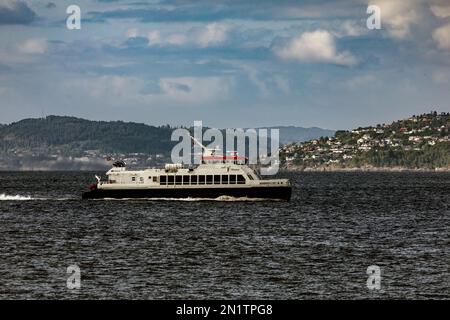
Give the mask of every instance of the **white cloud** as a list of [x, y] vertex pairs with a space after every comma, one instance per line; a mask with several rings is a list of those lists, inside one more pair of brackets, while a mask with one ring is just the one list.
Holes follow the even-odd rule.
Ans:
[[450, 23], [448, 24], [440, 27], [434, 30], [432, 36], [435, 41], [440, 49], [446, 49], [450, 50]]
[[213, 45], [224, 43], [227, 39], [227, 27], [221, 24], [213, 23], [208, 25], [198, 33], [196, 41], [199, 45], [203, 47], [207, 47]]
[[436, 17], [444, 19], [450, 17], [450, 4], [449, 0], [367, 0], [368, 4], [376, 5], [380, 7], [381, 13], [381, 20], [382, 28], [387, 30], [392, 38], [401, 39], [412, 38], [412, 33], [421, 34], [417, 31], [422, 30], [430, 32], [429, 28], [436, 23]]
[[128, 29], [125, 33], [126, 37], [129, 38], [133, 38], [138, 36], [138, 29], [136, 28], [130, 28], [132, 29]]
[[228, 32], [229, 28], [226, 25], [217, 23], [212, 23], [205, 26], [191, 29], [183, 33], [177, 32], [163, 35], [161, 32], [155, 30], [151, 31], [146, 35], [150, 46], [155, 45], [162, 45], [183, 46], [188, 45], [202, 47], [202, 48], [214, 46], [222, 44], [226, 42], [228, 38]]
[[288, 60], [297, 60], [303, 62], [330, 63], [339, 65], [350, 66], [357, 64], [357, 60], [348, 52], [337, 52], [335, 40], [334, 36], [330, 32], [323, 30], [318, 30], [311, 32], [306, 32], [295, 38], [290, 39], [288, 42], [282, 45], [274, 47], [274, 52], [283, 59]]
[[383, 28], [386, 28], [391, 36], [398, 39], [404, 39], [411, 35], [411, 24], [419, 24], [421, 21], [423, 6], [422, 8], [421, 0], [377, 0], [373, 1], [371, 0], [367, 3], [380, 7], [381, 13], [381, 23]]
[[446, 6], [442, 5], [432, 5], [430, 8], [430, 9], [433, 13], [436, 16], [442, 18], [450, 17], [450, 5]]
[[359, 36], [366, 34], [368, 30], [365, 26], [365, 24], [354, 22], [356, 21], [348, 21], [350, 20], [343, 22], [338, 32], [338, 36], [350, 36], [354, 37]]
[[47, 50], [48, 47], [46, 39], [29, 39], [19, 46], [19, 50], [21, 53], [30, 54], [44, 54]]
[[161, 43], [161, 37], [159, 31], [150, 31], [147, 36], [147, 37], [149, 41], [149, 45], [153, 45]]
[[183, 34], [173, 34], [169, 36], [168, 36], [166, 40], [167, 43], [173, 45], [183, 45], [187, 43], [188, 42], [188, 38]]

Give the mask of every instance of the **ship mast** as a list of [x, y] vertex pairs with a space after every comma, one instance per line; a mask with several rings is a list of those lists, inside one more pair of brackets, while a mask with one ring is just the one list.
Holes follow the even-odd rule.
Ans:
[[200, 146], [202, 149], [202, 162], [204, 161], [203, 158], [204, 157], [210, 157], [214, 156], [216, 151], [220, 149], [212, 149], [208, 148], [201, 143], [195, 138], [192, 136], [190, 136], [193, 142]]

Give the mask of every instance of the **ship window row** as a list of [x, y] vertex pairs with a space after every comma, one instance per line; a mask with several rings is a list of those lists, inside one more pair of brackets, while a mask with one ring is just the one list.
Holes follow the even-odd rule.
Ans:
[[160, 175], [160, 185], [201, 185], [222, 184], [245, 184], [245, 177], [242, 175], [175, 175]]

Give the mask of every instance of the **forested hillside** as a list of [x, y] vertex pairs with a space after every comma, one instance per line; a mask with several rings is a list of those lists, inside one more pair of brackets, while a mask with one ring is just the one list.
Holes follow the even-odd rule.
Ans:
[[282, 157], [286, 165], [301, 168], [331, 169], [348, 168], [395, 168], [418, 169], [450, 169], [450, 113], [433, 111], [429, 113], [418, 115], [414, 115], [406, 119], [395, 121], [390, 124], [379, 124], [375, 126], [360, 128], [349, 131], [337, 131], [334, 137], [325, 137], [307, 142], [290, 144], [283, 147], [282, 152]]
[[0, 127], [0, 149], [4, 152], [15, 150], [29, 150], [47, 148], [53, 151], [57, 150], [66, 155], [78, 155], [87, 150], [98, 150], [105, 153], [114, 153], [118, 152], [125, 153], [166, 153], [173, 145], [170, 138], [173, 129], [168, 126], [155, 127], [136, 123], [92, 121], [70, 117], [51, 116], [41, 119], [26, 119], [7, 126]]

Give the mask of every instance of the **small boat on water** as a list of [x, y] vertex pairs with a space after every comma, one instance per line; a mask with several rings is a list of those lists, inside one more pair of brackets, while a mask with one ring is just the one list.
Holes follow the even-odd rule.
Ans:
[[180, 164], [166, 164], [164, 168], [158, 169], [153, 168], [142, 170], [128, 170], [124, 161], [116, 161], [111, 169], [106, 173], [107, 180], [103, 181], [96, 175], [97, 183], [91, 186], [90, 191], [83, 193], [82, 199], [179, 199], [188, 198], [213, 199], [230, 198], [255, 200], [260, 199], [289, 201], [291, 196], [291, 185], [289, 179], [263, 179], [257, 172], [246, 164], [247, 158], [239, 156], [235, 151], [229, 156], [215, 155], [215, 150], [208, 149], [200, 144], [203, 149], [201, 164], [195, 167], [187, 166]]

